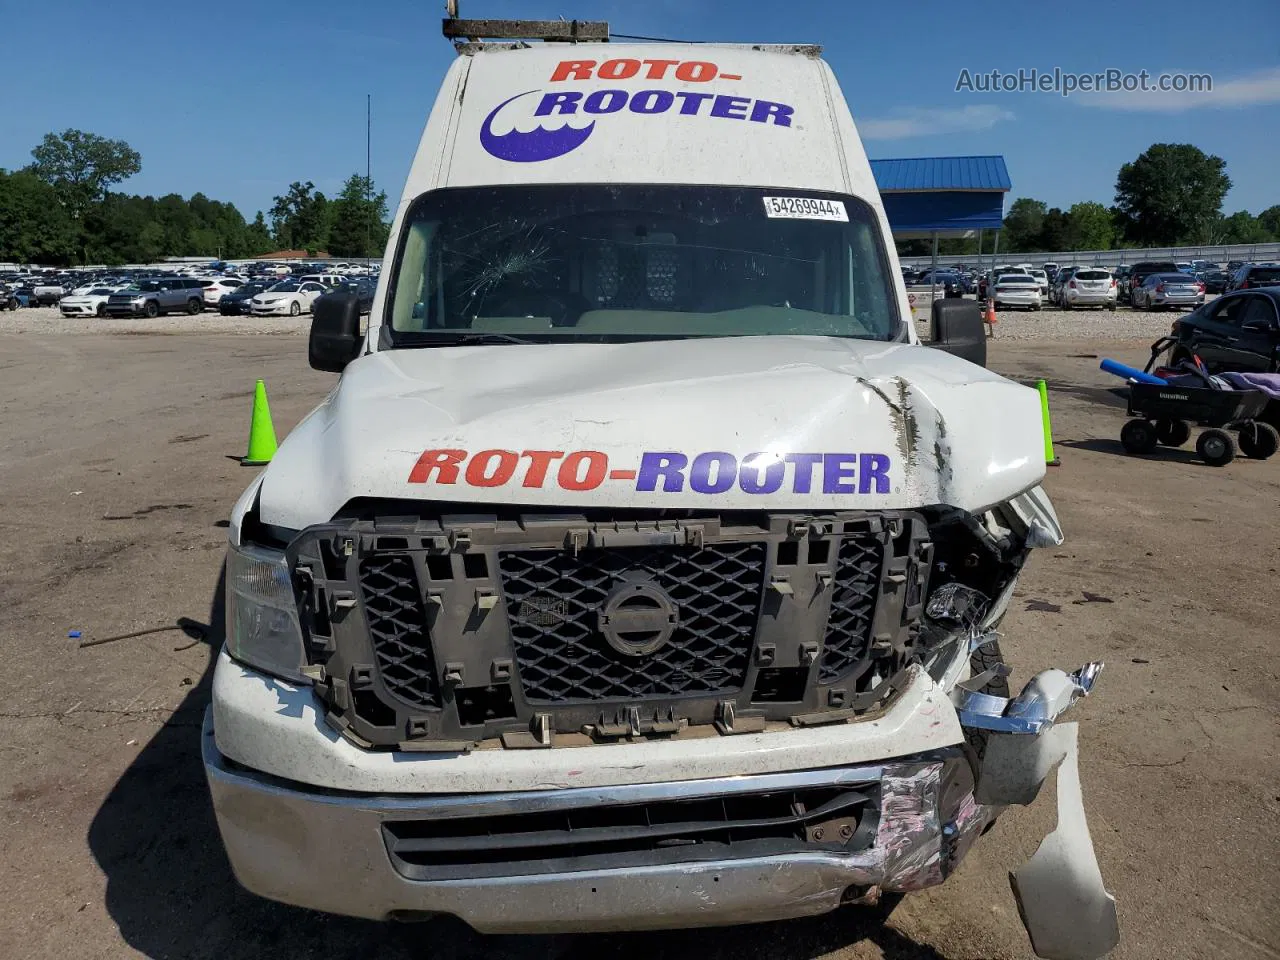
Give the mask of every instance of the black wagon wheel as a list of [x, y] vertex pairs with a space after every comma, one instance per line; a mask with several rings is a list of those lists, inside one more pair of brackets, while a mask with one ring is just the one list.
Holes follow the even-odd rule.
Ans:
[[1122, 429], [1120, 437], [1122, 445], [1127, 452], [1135, 455], [1148, 454], [1155, 450], [1158, 442], [1156, 427], [1145, 419], [1137, 418], [1128, 421]]
[[1156, 436], [1159, 444], [1171, 447], [1180, 447], [1188, 441], [1191, 435], [1191, 427], [1186, 421], [1170, 419], [1161, 419], [1156, 422]]
[[1196, 447], [1197, 452], [1205, 462], [1212, 466], [1224, 466], [1230, 463], [1235, 458], [1237, 450], [1235, 441], [1231, 434], [1224, 430], [1215, 428], [1211, 428], [1202, 432], [1197, 440]]
[[1240, 430], [1238, 444], [1240, 452], [1252, 459], [1265, 460], [1274, 455], [1280, 447], [1280, 433], [1268, 423], [1254, 420], [1243, 425]]

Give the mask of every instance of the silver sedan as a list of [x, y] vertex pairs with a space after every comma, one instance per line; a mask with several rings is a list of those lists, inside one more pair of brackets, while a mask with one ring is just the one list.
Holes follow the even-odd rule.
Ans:
[[1183, 272], [1153, 274], [1147, 277], [1141, 285], [1132, 291], [1132, 301], [1134, 309], [1163, 309], [1173, 307], [1184, 307], [1194, 308], [1205, 302], [1205, 286], [1194, 277]]

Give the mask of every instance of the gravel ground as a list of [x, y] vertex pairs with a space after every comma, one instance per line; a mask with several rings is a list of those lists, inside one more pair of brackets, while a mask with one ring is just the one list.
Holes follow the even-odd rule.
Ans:
[[[114, 318], [62, 317], [55, 307], [0, 312], [0, 333], [79, 334], [96, 333], [119, 334], [148, 333], [262, 334], [305, 333], [310, 329], [310, 316], [259, 318], [243, 316], [225, 317], [209, 312], [194, 316], [176, 314], [151, 320], [144, 318]], [[998, 313], [995, 338], [1005, 340], [1153, 340], [1169, 331], [1170, 323], [1178, 313], [1160, 312], [1137, 312], [1121, 307], [1116, 313], [1097, 309], [1066, 311], [1045, 309], [1037, 312], [1004, 310]], [[923, 340], [929, 337], [928, 321], [917, 320], [916, 327]]]
[[0, 312], [0, 333], [28, 333], [46, 335], [69, 334], [122, 334], [145, 333], [162, 334], [195, 333], [273, 334], [307, 332], [310, 327], [311, 316], [257, 318], [246, 316], [225, 317], [209, 311], [196, 315], [174, 314], [153, 319], [129, 318], [63, 317], [56, 307], [39, 307]]

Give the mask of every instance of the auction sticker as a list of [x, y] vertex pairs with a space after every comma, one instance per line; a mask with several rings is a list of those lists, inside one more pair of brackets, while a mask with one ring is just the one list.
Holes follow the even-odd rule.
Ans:
[[808, 219], [848, 222], [848, 216], [843, 202], [824, 199], [797, 197], [765, 197], [763, 201], [767, 218]]

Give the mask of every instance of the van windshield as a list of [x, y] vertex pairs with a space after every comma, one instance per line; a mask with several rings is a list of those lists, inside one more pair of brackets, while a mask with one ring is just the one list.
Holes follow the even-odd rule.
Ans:
[[855, 197], [810, 191], [710, 186], [586, 185], [522, 185], [444, 189], [420, 196], [406, 216], [386, 307], [393, 346], [476, 342], [478, 333], [523, 342], [613, 342], [645, 339], [755, 335], [812, 335], [891, 340], [902, 331], [877, 220], [870, 206]]

